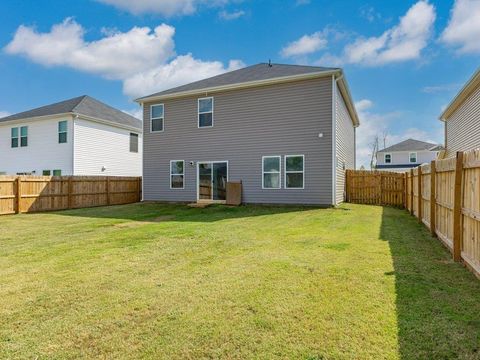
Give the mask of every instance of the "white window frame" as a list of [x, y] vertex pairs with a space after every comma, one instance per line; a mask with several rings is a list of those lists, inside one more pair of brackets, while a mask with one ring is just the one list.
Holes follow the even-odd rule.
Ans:
[[[204, 97], [202, 98], [198, 98], [197, 101], [197, 126], [199, 129], [206, 128], [210, 128], [214, 127], [214, 97]], [[203, 114], [207, 114], [210, 113], [212, 114], [212, 125], [208, 126], [200, 126], [200, 115]], [[210, 99], [212, 100], [212, 110], [207, 112], [200, 112], [200, 101], [203, 100], [207, 100]]]
[[[391, 164], [392, 162], [392, 154], [390, 153], [385, 153], [384, 156], [384, 163], [387, 164]], [[387, 154], [390, 158], [390, 162], [387, 162], [386, 160]]]
[[[20, 148], [20, 128], [18, 127], [12, 127], [10, 133], [10, 148], [14, 149], [19, 148]], [[17, 139], [17, 146], [15, 147], [12, 146], [12, 141], [13, 139]], [[16, 129], [17, 133], [17, 135], [15, 138], [13, 135], [13, 129]]]
[[[57, 130], [58, 128], [58, 143], [60, 144], [64, 144], [68, 143], [68, 121], [66, 120], [62, 120], [58, 121]], [[66, 130], [64, 131], [60, 131], [60, 123], [66, 123]], [[62, 133], [66, 134], [66, 138], [65, 142], [60, 142], [60, 134], [64, 134]]]
[[[29, 127], [28, 125], [26, 126], [20, 126], [19, 129], [19, 147], [28, 147], [28, 133]], [[25, 128], [26, 128], [26, 132], [27, 134], [26, 136], [22, 136], [22, 129]], [[27, 145], [22, 145], [22, 138], [26, 138]]]
[[[170, 160], [169, 175], [170, 189], [173, 190], [180, 190], [185, 189], [185, 179], [186, 181], [185, 174], [185, 160]], [[177, 187], [172, 187], [172, 176], [181, 176], [179, 175], [183, 176], [183, 183], [181, 188]], [[176, 163], [177, 162], [182, 162], [183, 164], [183, 173], [178, 173], [172, 174], [172, 163]]]
[[[410, 152], [409, 155], [409, 163], [417, 163], [418, 161], [418, 156], [417, 152]], [[412, 156], [412, 154], [415, 154], [415, 161], [412, 162], [411, 160]]]
[[[162, 103], [158, 103], [160, 104], [154, 104], [150, 105], [150, 133], [161, 133], [165, 131], [165, 105]], [[164, 116], [160, 117], [153, 118], [153, 107], [155, 107], [156, 106], [162, 106], [163, 110], [163, 115]], [[153, 120], [158, 120], [161, 119], [162, 121], [162, 130], [153, 130], [152, 121]]]
[[[284, 158], [284, 189], [293, 190], [301, 190], [305, 188], [305, 155], [301, 154], [297, 154], [299, 155], [285, 155]], [[287, 158], [289, 158], [290, 157], [302, 157], [303, 161], [302, 162], [303, 167], [302, 171], [287, 171]], [[302, 180], [302, 187], [287, 187], [287, 173], [302, 173], [303, 175]]]
[[[277, 155], [273, 155], [269, 156], [262, 156], [262, 189], [265, 190], [277, 190], [282, 188], [282, 173], [281, 168], [282, 170], [281, 161], [281, 156]], [[264, 160], [268, 158], [277, 158], [279, 162], [279, 173], [278, 171], [279, 179], [279, 186], [277, 187], [265, 187], [264, 180], [264, 175], [267, 174], [278, 174], [275, 172], [271, 172], [273, 171], [266, 172], [264, 169]]]

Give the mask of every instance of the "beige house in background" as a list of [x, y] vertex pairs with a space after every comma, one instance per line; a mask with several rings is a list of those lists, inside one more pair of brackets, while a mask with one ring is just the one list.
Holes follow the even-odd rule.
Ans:
[[441, 115], [440, 120], [445, 122], [445, 149], [446, 147], [445, 157], [454, 157], [457, 151], [465, 151], [480, 148], [480, 68], [476, 72], [456, 96]]

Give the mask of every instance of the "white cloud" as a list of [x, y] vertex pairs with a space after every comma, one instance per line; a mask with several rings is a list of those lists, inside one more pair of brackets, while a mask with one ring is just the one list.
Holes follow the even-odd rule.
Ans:
[[220, 61], [214, 61], [206, 62], [192, 58], [191, 53], [183, 56], [179, 56], [167, 64], [153, 68], [147, 71], [139, 73], [125, 80], [124, 85], [124, 92], [131, 95], [138, 94], [147, 94], [170, 88], [178, 85], [187, 83], [216, 75], [228, 71], [235, 70], [244, 66], [243, 62], [236, 60], [231, 61], [226, 69]]
[[368, 21], [368, 22], [372, 22], [378, 19], [381, 19], [381, 17], [380, 13], [377, 12], [373, 6], [363, 5], [359, 10], [359, 12], [360, 16]]
[[372, 66], [417, 59], [421, 57], [421, 51], [426, 47], [432, 32], [436, 14], [434, 6], [427, 1], [422, 0], [413, 5], [399, 21], [397, 25], [387, 30], [379, 36], [366, 38], [362, 37], [357, 38], [354, 42], [346, 45], [343, 52], [339, 57], [331, 54], [326, 54], [316, 63], [328, 61], [338, 64], [360, 64], [368, 66]]
[[108, 5], [112, 5], [122, 10], [124, 10], [136, 15], [143, 14], [158, 14], [169, 17], [176, 16], [191, 15], [197, 11], [198, 6], [202, 5], [211, 6], [219, 6], [227, 4], [229, 0], [97, 0], [97, 1]]
[[6, 117], [10, 115], [12, 115], [8, 112], [4, 111], [0, 111], [0, 118]]
[[297, 40], [290, 43], [281, 50], [281, 55], [284, 57], [291, 57], [310, 54], [315, 52], [323, 48], [327, 45], [327, 40], [322, 32], [316, 32], [310, 35], [305, 35]]
[[[203, 61], [195, 58], [190, 54], [183, 56], [176, 57], [174, 37], [175, 29], [169, 25], [163, 24], [152, 30], [148, 27], [135, 27], [125, 33], [113, 30], [103, 31], [104, 37], [98, 40], [89, 42], [84, 39], [85, 29], [70, 17], [61, 23], [53, 26], [50, 32], [40, 33], [32, 27], [20, 26], [15, 34], [13, 39], [5, 48], [6, 52], [13, 55], [22, 55], [35, 62], [45, 66], [64, 66], [85, 72], [97, 74], [109, 79], [120, 80], [124, 82], [124, 89], [126, 94], [133, 97], [145, 95], [151, 91], [159, 91], [167, 88], [221, 73], [244, 64], [237, 61], [228, 67], [224, 67], [222, 63], [217, 61]], [[162, 74], [162, 79], [158, 78], [155, 74]], [[151, 80], [148, 76], [155, 76], [155, 81]], [[145, 82], [144, 86], [139, 82], [139, 78]]]
[[400, 132], [395, 132], [390, 130], [394, 121], [398, 121], [403, 115], [400, 111], [385, 113], [378, 113], [373, 110], [375, 104], [370, 100], [364, 99], [354, 103], [358, 112], [361, 124], [356, 133], [357, 137], [356, 142], [357, 150], [357, 167], [364, 166], [368, 169], [370, 168], [370, 161], [372, 153], [372, 144], [377, 135], [380, 141], [380, 149], [384, 148], [382, 136], [387, 132], [386, 146], [390, 146], [407, 139], [411, 138], [434, 143], [440, 143], [443, 136], [443, 129], [440, 123], [435, 127], [428, 131], [412, 127]]
[[219, 17], [224, 20], [228, 21], [231, 20], [235, 20], [245, 15], [246, 14], [245, 11], [241, 10], [237, 10], [232, 12], [229, 12], [225, 10], [223, 10], [219, 12]]
[[461, 86], [461, 84], [453, 83], [451, 84], [446, 84], [430, 86], [426, 86], [422, 88], [422, 92], [431, 94], [434, 93], [438, 93], [440, 92], [458, 90]]
[[451, 16], [448, 24], [441, 36], [441, 41], [446, 44], [457, 48], [460, 53], [480, 53], [480, 1], [476, 0], [456, 0], [451, 12]]

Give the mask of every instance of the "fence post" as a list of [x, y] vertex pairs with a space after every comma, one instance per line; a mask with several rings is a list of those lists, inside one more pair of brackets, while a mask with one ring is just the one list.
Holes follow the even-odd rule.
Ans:
[[460, 261], [461, 259], [462, 228], [462, 188], [463, 166], [463, 152], [457, 152], [456, 158], [455, 179], [454, 198], [453, 221], [454, 221], [453, 228], [453, 256], [455, 261]]
[[[137, 180], [138, 192], [138, 202], [141, 202], [142, 200], [142, 178], [140, 177], [139, 176]], [[348, 180], [348, 177], [347, 178]]]
[[414, 187], [413, 189], [414, 182], [413, 169], [410, 169], [410, 177], [411, 175], [410, 182], [410, 211], [411, 215], [414, 215], [414, 208], [413, 204], [414, 196]]
[[21, 179], [19, 175], [16, 179], [16, 204], [15, 213], [18, 214], [21, 212]]
[[422, 202], [423, 198], [422, 193], [422, 168], [420, 165], [418, 168], [418, 191], [417, 189], [418, 194], [418, 198], [417, 213], [419, 222], [422, 223]]
[[68, 200], [68, 208], [71, 209], [73, 204], [72, 198], [73, 194], [73, 176], [70, 176], [68, 179], [68, 194], [67, 192]]
[[110, 178], [111, 177], [107, 176], [106, 181], [106, 196], [107, 206], [111, 205], [110, 204]]
[[404, 208], [408, 210], [408, 203], [407, 199], [408, 193], [407, 185], [408, 177], [407, 172], [404, 173], [403, 182], [404, 192], [403, 200]]
[[436, 161], [434, 160], [432, 161], [431, 162], [431, 171], [430, 175], [431, 179], [430, 184], [430, 228], [432, 236], [436, 236]]
[[345, 173], [345, 202], [349, 202], [349, 170], [347, 169]]

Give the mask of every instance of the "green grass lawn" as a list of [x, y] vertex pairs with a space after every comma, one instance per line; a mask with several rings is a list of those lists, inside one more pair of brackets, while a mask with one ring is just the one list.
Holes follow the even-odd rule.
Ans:
[[0, 358], [51, 359], [77, 358], [256, 359], [395, 359], [480, 358], [480, 281], [460, 265], [452, 262], [449, 254], [426, 230], [404, 211], [390, 208], [354, 205], [344, 205], [337, 209], [247, 206], [236, 208], [217, 206], [204, 209], [192, 209], [181, 205], [136, 204], [130, 205], [39, 214], [0, 217]]

